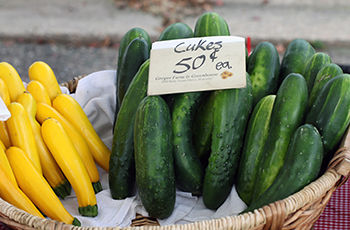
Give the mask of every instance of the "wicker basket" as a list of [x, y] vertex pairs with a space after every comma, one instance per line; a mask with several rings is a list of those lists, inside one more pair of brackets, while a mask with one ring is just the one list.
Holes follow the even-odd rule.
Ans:
[[[271, 229], [275, 230], [282, 229], [312, 229], [314, 224], [321, 214], [329, 201], [334, 191], [347, 181], [350, 175], [350, 129], [348, 129], [345, 134], [338, 150], [331, 161], [326, 172], [319, 178], [298, 192], [290, 196], [283, 200], [275, 202], [254, 211], [254, 213], [248, 213], [241, 215], [224, 217], [207, 221], [202, 221], [189, 224], [179, 225], [160, 226], [156, 219], [137, 215], [130, 227], [77, 227], [52, 220], [39, 218], [15, 207], [0, 198], [0, 221], [12, 229], [18, 229], [29, 230], [33, 229], [52, 230], [94, 230], [141, 229], [157, 229], [161, 230], [172, 229], [181, 229], [185, 230], [200, 229], [225, 229], [250, 230]], [[62, 84], [68, 88], [71, 93], [74, 92], [79, 80], [85, 76], [81, 76]]]

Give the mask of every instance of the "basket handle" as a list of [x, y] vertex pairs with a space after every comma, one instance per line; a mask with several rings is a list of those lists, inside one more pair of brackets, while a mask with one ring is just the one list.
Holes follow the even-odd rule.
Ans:
[[271, 203], [268, 205], [263, 206], [262, 208], [266, 216], [266, 222], [264, 226], [263, 230], [275, 229], [276, 230], [282, 229], [284, 222], [286, 218], [286, 211], [285, 204], [282, 200], [278, 200], [278, 201]]
[[339, 148], [335, 155], [329, 163], [327, 171], [333, 169], [339, 174], [343, 177], [337, 185], [337, 187], [339, 187], [345, 183], [349, 179], [350, 175], [350, 149], [346, 147], [341, 147], [343, 148]]
[[332, 169], [333, 169], [339, 174], [343, 177], [342, 178], [337, 185], [338, 188], [342, 185], [349, 179], [350, 175], [350, 127], [348, 127], [344, 135], [339, 148], [336, 152], [331, 160], [328, 165], [327, 170], [328, 171]]

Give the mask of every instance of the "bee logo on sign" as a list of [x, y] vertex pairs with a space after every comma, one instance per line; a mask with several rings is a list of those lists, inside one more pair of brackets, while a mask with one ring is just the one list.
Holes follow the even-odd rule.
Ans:
[[154, 42], [151, 49], [148, 91], [148, 95], [157, 95], [187, 92], [202, 91], [233, 88], [242, 88], [246, 86], [245, 39], [241, 37], [233, 36], [215, 36], [211, 37], [206, 37], [182, 39]]

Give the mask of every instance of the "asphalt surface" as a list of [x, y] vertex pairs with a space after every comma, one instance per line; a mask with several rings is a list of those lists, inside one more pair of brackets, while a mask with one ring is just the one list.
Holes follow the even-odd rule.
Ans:
[[[162, 18], [148, 12], [138, 11], [126, 8], [122, 9], [116, 8], [114, 0], [77, 0], [73, 1], [65, 0], [56, 1], [36, 0], [27, 1], [23, 0], [0, 0], [0, 61], [6, 61], [14, 66], [24, 81], [28, 81], [27, 70], [34, 61], [39, 60], [47, 62], [55, 72], [59, 82], [64, 82], [80, 75], [85, 75], [96, 71], [116, 68], [118, 48], [118, 44], [125, 33], [133, 27], [140, 27], [146, 30], [153, 41], [157, 40], [162, 28]], [[218, 13], [227, 21], [232, 35], [250, 37], [253, 46], [262, 41], [269, 41], [275, 44], [282, 56], [286, 45], [294, 38], [304, 38], [312, 43], [317, 51], [326, 52], [331, 57], [333, 62], [345, 66], [350, 64], [350, 32], [348, 25], [350, 18], [350, 2], [346, 0], [331, 1], [327, 0], [269, 0], [265, 5], [263, 0], [224, 0], [219, 2], [212, 10]], [[183, 17], [184, 22], [193, 28], [199, 15]]]
[[96, 71], [103, 70], [116, 69], [117, 57], [118, 48], [108, 47], [100, 47], [78, 46], [59, 44], [48, 44], [26, 43], [21, 43], [10, 41], [0, 42], [0, 53], [1, 61], [5, 61], [14, 66], [24, 82], [29, 82], [28, 73], [28, 69], [31, 64], [36, 61], [44, 61], [52, 68], [59, 82], [62, 83], [70, 80], [81, 75], [86, 75]]

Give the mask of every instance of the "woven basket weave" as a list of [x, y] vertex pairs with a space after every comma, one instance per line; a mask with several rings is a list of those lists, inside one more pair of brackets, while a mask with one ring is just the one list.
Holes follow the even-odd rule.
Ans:
[[[12, 229], [31, 230], [35, 229], [50, 230], [104, 230], [133, 229], [137, 230], [152, 229], [164, 230], [171, 229], [191, 230], [206, 229], [224, 229], [247, 230], [265, 230], [270, 229], [275, 230], [300, 229], [312, 229], [314, 224], [321, 214], [329, 201], [334, 191], [347, 181], [350, 175], [350, 129], [348, 129], [345, 134], [338, 150], [331, 161], [326, 172], [319, 178], [298, 192], [290, 196], [283, 200], [272, 203], [250, 213], [236, 216], [229, 216], [221, 218], [181, 225], [160, 226], [156, 219], [137, 215], [130, 227], [121, 228], [116, 226], [106, 227], [77, 227], [52, 220], [39, 218], [15, 207], [0, 198], [0, 221]], [[79, 80], [85, 76], [81, 76], [62, 84], [68, 88], [71, 93], [74, 93]]]

